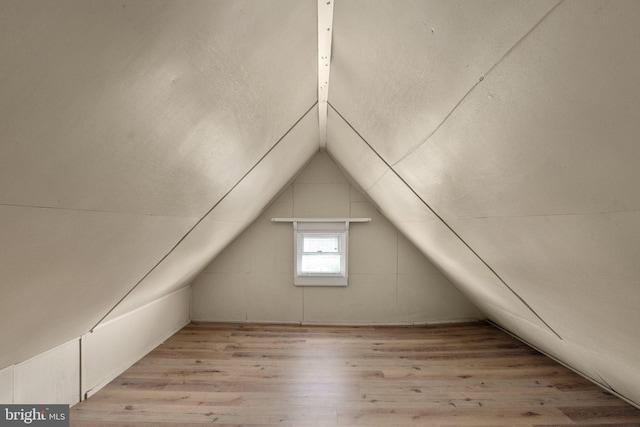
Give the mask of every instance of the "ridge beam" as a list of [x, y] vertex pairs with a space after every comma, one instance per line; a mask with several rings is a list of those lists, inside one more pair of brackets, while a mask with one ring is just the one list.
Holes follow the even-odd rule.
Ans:
[[321, 152], [326, 150], [327, 136], [328, 95], [329, 91], [329, 85], [333, 23], [333, 18], [334, 0], [318, 0], [317, 4], [318, 6], [318, 109], [319, 131], [319, 143]]

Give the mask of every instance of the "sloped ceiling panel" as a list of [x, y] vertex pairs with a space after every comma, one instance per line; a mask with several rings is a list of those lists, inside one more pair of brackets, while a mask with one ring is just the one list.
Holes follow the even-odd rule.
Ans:
[[1, 114], [0, 193], [5, 204], [57, 207], [161, 215], [201, 217], [316, 101], [316, 31], [308, 25], [316, 19], [314, 1], [195, 1], [187, 3], [171, 1], [37, 1], [3, 3], [0, 39]]
[[[441, 219], [507, 286], [490, 296], [484, 309], [492, 319], [636, 402], [640, 402], [640, 346], [635, 329], [640, 322], [638, 283], [640, 250], [639, 181], [640, 147], [637, 143], [640, 93], [638, 55], [640, 4], [633, 1], [568, 1], [559, 2], [484, 2], [467, 2], [463, 8], [452, 2], [419, 2], [399, 12], [381, 2], [379, 7], [351, 9], [352, 3], [336, 4], [335, 47], [330, 103], [391, 170], [354, 173], [384, 211], [397, 210], [396, 225], [414, 237], [416, 245], [426, 251], [444, 251], [430, 246], [436, 232], [411, 201], [402, 201], [402, 185], [432, 209]], [[497, 302], [508, 287], [558, 334], [548, 333]], [[345, 133], [328, 148], [350, 173], [358, 160], [368, 158], [340, 145]], [[430, 47], [442, 24], [432, 26], [431, 40], [417, 29], [432, 22], [448, 22], [461, 33], [441, 40], [440, 50]], [[490, 288], [467, 276], [467, 296]], [[458, 37], [464, 37], [467, 28], [474, 33], [468, 50], [456, 48]], [[482, 22], [484, 14], [492, 14], [491, 24], [475, 26], [470, 17]]]
[[109, 320], [189, 284], [207, 265], [214, 258], [245, 229], [247, 225], [254, 221], [264, 209], [293, 178], [297, 173], [318, 151], [318, 126], [317, 105], [304, 115], [301, 119], [247, 174], [179, 243], [130, 293], [103, 321]]
[[334, 11], [333, 56], [329, 101], [358, 131], [387, 162], [394, 164], [429, 136], [472, 88], [558, 1], [504, 1], [486, 0], [472, 1], [410, 0], [399, 2], [392, 0], [351, 0], [336, 2]]
[[[315, 2], [294, 0], [256, 1], [104, 1], [60, 0], [0, 1], [0, 220], [3, 242], [9, 242], [10, 256], [3, 256], [0, 274], [1, 299], [0, 323], [20, 326], [0, 331], [3, 346], [0, 368], [83, 334], [96, 323], [181, 240], [186, 233], [247, 174], [317, 101], [316, 54]], [[302, 167], [306, 160], [299, 154], [283, 173]]]
[[105, 301], [114, 301], [119, 292], [124, 292], [127, 283], [136, 283], [141, 272], [152, 267], [157, 257], [172, 247], [173, 241], [188, 229], [190, 220], [156, 216], [152, 217], [135, 215], [60, 209], [0, 206], [0, 234], [3, 248], [0, 260], [0, 324], [0, 339], [3, 343], [0, 355], [0, 366], [8, 366], [77, 337], [98, 320], [100, 310], [106, 310]]
[[[396, 165], [396, 169], [447, 218], [465, 218], [559, 214], [566, 215], [640, 210], [640, 197], [635, 185], [640, 148], [637, 142], [640, 107], [637, 101], [640, 90], [640, 63], [635, 59], [640, 50], [635, 40], [640, 32], [635, 24], [638, 16], [637, 2], [592, 2], [563, 3], [479, 84], [435, 134], [412, 154]], [[588, 28], [597, 25], [601, 29], [595, 33]], [[465, 174], [453, 173], [464, 169]]]
[[395, 167], [417, 192], [425, 197], [510, 285], [544, 317], [564, 338], [607, 360], [615, 347], [616, 362], [635, 367], [626, 382], [616, 383], [610, 379], [615, 362], [598, 362], [601, 378], [615, 389], [627, 388], [640, 378], [640, 343], [634, 337], [640, 320], [638, 282], [640, 275], [640, 196], [636, 187], [640, 179], [639, 106], [640, 89], [638, 55], [640, 5], [636, 2], [564, 2], [472, 92], [435, 135]]
[[[472, 303], [487, 315], [493, 314], [495, 310], [501, 310], [539, 328], [548, 330], [553, 333], [522, 300], [508, 288], [492, 270], [428, 207], [384, 161], [371, 150], [366, 143], [341, 117], [331, 110], [329, 116], [328, 138], [327, 147], [330, 153], [342, 167], [349, 171], [350, 178], [354, 180], [377, 206], [382, 213], [439, 268], [456, 287], [465, 293]], [[359, 167], [355, 168], [349, 166], [357, 163]]]

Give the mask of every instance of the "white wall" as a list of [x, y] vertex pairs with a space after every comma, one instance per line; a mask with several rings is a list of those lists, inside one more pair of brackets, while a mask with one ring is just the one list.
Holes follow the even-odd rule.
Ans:
[[184, 326], [189, 322], [189, 310], [190, 288], [183, 288], [142, 307], [99, 326], [92, 332], [82, 335], [82, 375], [82, 397], [88, 397], [96, 392]]
[[13, 403], [20, 404], [32, 403], [65, 404], [73, 405], [79, 401], [80, 379], [80, 339], [75, 339], [15, 365], [10, 366], [0, 371], [0, 403], [9, 404]]
[[77, 404], [87, 393], [92, 394], [117, 376], [155, 347], [189, 322], [190, 288], [184, 288], [101, 325], [93, 331], [25, 361], [0, 370], [0, 403]]
[[[215, 259], [192, 284], [192, 319], [202, 321], [253, 321], [340, 324], [388, 324], [423, 323], [484, 318], [416, 248], [385, 219], [374, 207], [346, 178], [327, 154], [320, 152], [295, 180], [255, 222]], [[293, 287], [293, 231], [290, 223], [271, 223], [271, 217], [371, 217], [373, 222], [351, 224], [349, 248], [349, 285], [345, 287]]]
[[12, 404], [13, 402], [14, 367], [12, 366], [7, 367], [7, 368], [0, 370], [0, 403], [7, 404]]
[[29, 403], [76, 404], [79, 400], [80, 372], [78, 368], [80, 364], [79, 339], [75, 339], [40, 355], [16, 365], [14, 371], [14, 403], [24, 404]]

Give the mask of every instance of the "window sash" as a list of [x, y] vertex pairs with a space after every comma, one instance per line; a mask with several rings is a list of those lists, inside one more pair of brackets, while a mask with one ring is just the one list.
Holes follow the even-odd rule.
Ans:
[[296, 256], [295, 284], [305, 286], [345, 286], [347, 282], [347, 249], [348, 227], [346, 223], [296, 223], [295, 228]]
[[341, 234], [317, 233], [302, 233], [302, 239], [303, 243], [302, 252], [304, 254], [328, 254], [330, 253], [337, 254], [341, 253]]

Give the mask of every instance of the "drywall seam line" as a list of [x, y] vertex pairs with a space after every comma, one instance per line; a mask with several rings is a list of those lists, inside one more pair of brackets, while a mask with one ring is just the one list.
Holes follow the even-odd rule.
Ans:
[[331, 107], [353, 131], [377, 156], [398, 179], [428, 208], [445, 227], [477, 257], [495, 276], [510, 292], [520, 300], [522, 304], [526, 307], [552, 332], [562, 341], [562, 338], [548, 323], [544, 321], [530, 305], [506, 283], [504, 279], [462, 238], [417, 192], [407, 183], [404, 179], [373, 147], [369, 142], [365, 140], [361, 134], [329, 103]]
[[331, 60], [331, 49], [333, 25], [333, 20], [334, 0], [317, 0], [317, 31], [318, 53], [317, 65], [318, 91], [318, 110], [319, 132], [319, 146], [321, 151], [326, 150], [327, 135], [328, 96]]
[[552, 213], [546, 213], [523, 215], [497, 215], [475, 216], [460, 217], [456, 220], [473, 220], [496, 219], [521, 219], [545, 217], [563, 217], [586, 216], [594, 216], [611, 215], [622, 214], [639, 213], [640, 209], [632, 209], [628, 210], [620, 210], [604, 211], [590, 212], [586, 211], [580, 212]]
[[542, 18], [523, 35], [504, 55], [480, 77], [464, 95], [454, 106], [439, 124], [421, 142], [411, 148], [399, 159], [393, 163], [394, 166], [413, 153], [433, 137], [444, 124], [453, 114], [458, 108], [474, 90], [505, 58], [511, 54], [514, 49], [518, 46], [545, 20], [546, 20], [549, 15], [554, 12], [557, 8], [564, 0], [559, 0], [548, 12], [544, 14]]
[[80, 402], [84, 400], [83, 391], [83, 387], [85, 382], [83, 378], [84, 373], [85, 370], [83, 365], [84, 361], [84, 357], [85, 357], [83, 349], [84, 345], [84, 337], [80, 336], [78, 340], [78, 346], [79, 362], [78, 367], [79, 377], [78, 386], [79, 388], [78, 393], [79, 391], [78, 401]]
[[93, 332], [96, 327], [101, 324], [103, 320], [109, 316], [131, 293], [135, 289], [177, 248], [198, 225], [225, 199], [251, 172], [269, 155], [290, 132], [310, 113], [317, 104], [316, 101], [275, 143], [272, 147], [267, 150], [267, 151], [230, 189], [196, 222], [162, 258], [121, 298], [90, 330], [89, 332]]
[[7, 207], [36, 209], [47, 210], [53, 210], [94, 213], [103, 214], [128, 215], [148, 216], [157, 217], [186, 218], [197, 218], [191, 215], [162, 215], [149, 213], [124, 212], [112, 210], [93, 209], [83, 208], [74, 208], [55, 206], [34, 205], [24, 204], [0, 203], [0, 207]]
[[396, 307], [399, 303], [399, 281], [400, 271], [399, 267], [400, 261], [400, 231], [396, 228], [396, 263], [395, 286], [395, 301]]
[[364, 189], [365, 192], [367, 192], [378, 184], [386, 175], [389, 171], [390, 170], [385, 170], [383, 174], [374, 181], [368, 188]]
[[615, 392], [615, 390], [603, 377], [596, 369], [592, 367], [592, 369], [597, 377], [599, 378], [602, 384], [604, 384], [605, 388], [606, 388], [614, 392]]

